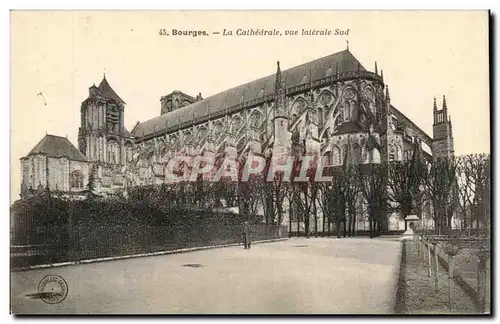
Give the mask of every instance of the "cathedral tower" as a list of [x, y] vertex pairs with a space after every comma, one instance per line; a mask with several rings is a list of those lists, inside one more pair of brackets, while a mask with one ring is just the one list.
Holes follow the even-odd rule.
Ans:
[[451, 118], [448, 116], [446, 99], [443, 94], [443, 100], [442, 109], [438, 110], [436, 102], [436, 98], [434, 98], [433, 111], [434, 120], [433, 127], [433, 137], [432, 148], [433, 158], [446, 157], [450, 158], [454, 156], [454, 147], [452, 131], [452, 127]]
[[79, 128], [78, 145], [79, 150], [85, 155], [90, 162], [99, 162], [117, 165], [123, 165], [127, 159], [132, 154], [131, 147], [125, 148], [125, 142], [130, 136], [124, 126], [124, 107], [125, 103], [116, 93], [111, 87], [105, 76], [97, 88], [95, 84], [89, 88], [89, 97], [81, 103], [81, 127]]

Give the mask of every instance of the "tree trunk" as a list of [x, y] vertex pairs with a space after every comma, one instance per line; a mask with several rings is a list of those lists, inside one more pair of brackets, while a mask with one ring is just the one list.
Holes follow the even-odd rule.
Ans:
[[326, 219], [325, 212], [326, 211], [322, 210], [322, 235], [325, 236], [325, 221]]
[[318, 237], [318, 225], [317, 212], [316, 199], [313, 199], [312, 203], [313, 203], [314, 222], [316, 223], [314, 225], [315, 229], [315, 237]]
[[486, 284], [485, 284], [487, 279], [486, 276], [486, 258], [480, 256], [480, 261], [478, 266], [477, 281], [477, 289], [479, 300], [480, 311], [485, 313], [486, 309], [485, 305], [486, 300], [485, 297], [486, 289]]
[[480, 224], [480, 214], [477, 210], [476, 212], [476, 226], [477, 230], [476, 233], [479, 234]]
[[348, 220], [349, 218], [348, 227], [348, 237], [352, 237], [353, 233], [352, 235], [352, 225], [353, 221], [350, 210], [348, 212]]
[[439, 291], [438, 284], [439, 263], [438, 258], [437, 244], [434, 243], [433, 245], [434, 249], [434, 275], [435, 273], [434, 285], [435, 291]]
[[353, 208], [351, 213], [351, 217], [349, 218], [352, 218], [352, 231], [351, 233], [353, 237], [355, 236], [356, 232], [356, 220], [357, 222], [356, 216], [356, 212], [354, 208]]
[[310, 234], [310, 211], [308, 198], [307, 191], [304, 195], [304, 213], [305, 227], [306, 237], [309, 238]]

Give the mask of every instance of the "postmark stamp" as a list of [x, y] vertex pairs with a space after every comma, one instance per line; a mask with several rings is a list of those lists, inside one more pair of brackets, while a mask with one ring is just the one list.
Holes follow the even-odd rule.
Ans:
[[49, 304], [56, 304], [61, 302], [67, 297], [68, 291], [68, 285], [64, 278], [60, 276], [56, 275], [47, 275], [40, 280], [38, 287], [38, 292], [41, 299], [45, 302]]

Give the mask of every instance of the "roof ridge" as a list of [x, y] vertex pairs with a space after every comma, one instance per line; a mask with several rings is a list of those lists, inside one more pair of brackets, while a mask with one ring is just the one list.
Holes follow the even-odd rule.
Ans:
[[69, 140], [67, 137], [59, 136], [60, 135], [48, 134], [49, 133], [45, 134], [44, 138], [48, 136], [56, 137]]
[[71, 142], [68, 138], [56, 135], [49, 134], [45, 134], [43, 138], [31, 149], [27, 156], [40, 154], [44, 154], [49, 157], [53, 157], [57, 158], [65, 156], [71, 160], [87, 161], [87, 159]]
[[[251, 80], [222, 91], [220, 91], [205, 98], [162, 115], [156, 116], [138, 124], [133, 133], [139, 136], [145, 136], [151, 134], [156, 127], [160, 127], [155, 131], [160, 131], [165, 129], [165, 119], [170, 118], [173, 123], [169, 126], [174, 126], [186, 121], [201, 117], [206, 115], [205, 108], [210, 105], [210, 114], [220, 112], [227, 103], [227, 108], [237, 103], [241, 103], [241, 97], [244, 96], [246, 101], [250, 101], [262, 97], [261, 92], [263, 88], [266, 94], [274, 93], [274, 85], [276, 73], [273, 73], [257, 79]], [[335, 64], [340, 65], [340, 73], [356, 71], [362, 67], [363, 71], [367, 71], [350, 51], [342, 50], [298, 65], [292, 66], [281, 72], [284, 79], [287, 80], [287, 87], [290, 88], [301, 84], [304, 74], [309, 74], [314, 81], [318, 80], [325, 76], [329, 67], [333, 67]]]
[[[338, 52], [337, 52], [315, 59], [311, 61], [305, 62], [301, 64], [292, 66], [292, 67], [286, 69], [281, 71], [283, 77], [285, 77], [284, 75], [287, 71], [305, 66], [312, 63], [320, 61], [332, 56], [345, 52], [349, 53], [358, 63], [360, 61], [348, 50], [343, 50]], [[220, 94], [240, 87], [261, 80], [266, 79], [268, 78], [276, 75], [276, 72], [266, 76], [252, 80], [230, 88], [219, 92], [209, 96], [201, 100], [200, 102], [207, 100], [212, 97]], [[191, 106], [189, 105], [179, 108], [182, 109], [186, 107], [187, 107]], [[362, 65], [360, 66], [364, 69], [365, 69]]]

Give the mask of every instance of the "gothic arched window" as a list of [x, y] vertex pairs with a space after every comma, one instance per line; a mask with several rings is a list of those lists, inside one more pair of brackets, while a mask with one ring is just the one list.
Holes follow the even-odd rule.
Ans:
[[349, 105], [350, 107], [350, 119], [351, 121], [355, 121], [357, 118], [357, 112], [356, 105], [354, 101], [351, 101]]
[[356, 143], [355, 142], [352, 146], [353, 154], [354, 159], [356, 164], [361, 164], [362, 162], [362, 154], [360, 145]]
[[333, 146], [331, 153], [332, 161], [332, 165], [340, 165], [341, 163], [340, 148], [337, 146]]
[[391, 162], [397, 160], [397, 149], [395, 145], [390, 144], [389, 147], [389, 161]]
[[381, 158], [379, 150], [377, 148], [373, 148], [370, 152], [370, 163], [381, 163]]
[[297, 145], [300, 144], [300, 136], [299, 132], [297, 128], [296, 127], [292, 134], [291, 139], [291, 141], [293, 145]]
[[333, 164], [332, 161], [332, 152], [327, 152], [323, 155], [321, 163], [322, 162], [324, 166], [331, 166]]
[[118, 164], [119, 162], [119, 146], [117, 142], [113, 140], [109, 140], [107, 144], [107, 162], [113, 164]]
[[348, 158], [347, 154], [348, 148], [347, 144], [345, 144], [342, 146], [341, 157], [341, 163], [345, 163], [346, 158]]
[[70, 188], [73, 189], [82, 189], [84, 188], [83, 179], [84, 179], [83, 174], [78, 170], [74, 170], [76, 171], [71, 172], [70, 177]]
[[322, 126], [323, 124], [323, 110], [322, 108], [318, 108], [317, 114], [318, 116], [318, 126]]
[[127, 145], [126, 148], [126, 161], [128, 162], [132, 161], [133, 155], [133, 150], [131, 145]]

